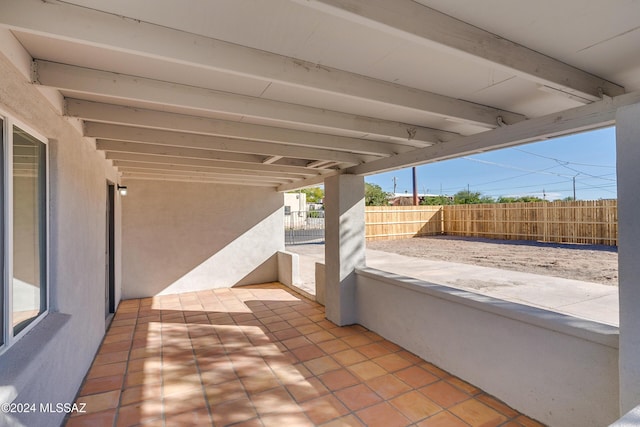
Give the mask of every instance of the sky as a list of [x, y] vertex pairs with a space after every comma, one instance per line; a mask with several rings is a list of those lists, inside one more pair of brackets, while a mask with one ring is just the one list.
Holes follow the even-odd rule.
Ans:
[[[576, 200], [616, 199], [615, 127], [611, 127], [548, 140], [429, 164], [417, 167], [418, 193], [452, 195], [461, 190], [466, 189], [496, 198], [503, 196], [534, 196], [551, 200], [573, 197], [573, 181], [575, 177]], [[396, 177], [396, 193], [412, 192], [412, 169], [408, 168], [365, 177], [365, 181], [381, 186], [384, 191], [393, 192]]]

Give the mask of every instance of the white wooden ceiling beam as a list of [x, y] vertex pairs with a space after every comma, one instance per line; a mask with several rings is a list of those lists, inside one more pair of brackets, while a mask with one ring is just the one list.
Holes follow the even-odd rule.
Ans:
[[370, 101], [407, 108], [473, 124], [493, 128], [497, 126], [497, 117], [501, 116], [508, 124], [524, 119], [520, 115], [360, 75], [311, 63], [288, 57], [195, 34], [95, 10], [62, 3], [43, 2], [39, 0], [6, 0], [0, 3], [0, 23], [12, 29], [98, 46], [151, 58], [263, 80], [266, 84], [275, 82], [292, 87], [301, 87], [321, 93], [331, 93], [335, 96]]
[[335, 162], [329, 162], [321, 166], [324, 168], [334, 168], [343, 169], [343, 167], [341, 167], [341, 165]]
[[492, 63], [521, 77], [566, 93], [587, 102], [599, 100], [603, 95], [616, 96], [624, 93], [623, 87], [511, 41], [411, 0], [395, 0], [391, 2], [387, 0], [293, 0], [298, 3], [316, 8], [330, 14], [416, 42], [425, 44], [479, 60]]
[[119, 168], [119, 171], [125, 174], [152, 175], [183, 176], [209, 178], [232, 179], [246, 181], [263, 182], [263, 181], [281, 184], [292, 182], [293, 180], [289, 178], [277, 177], [252, 176], [242, 175], [229, 175], [225, 173], [212, 173], [196, 172], [188, 170], [179, 171], [175, 170], [139, 169], [141, 168]]
[[184, 172], [175, 173], [163, 172], [138, 172], [123, 170], [122, 175], [123, 177], [138, 176], [142, 177], [146, 176], [163, 177], [177, 177], [188, 178], [209, 179], [213, 179], [223, 181], [243, 182], [268, 183], [272, 185], [282, 185], [280, 184], [291, 182], [291, 180], [268, 178], [245, 177], [235, 176], [208, 174], [203, 174]]
[[[305, 145], [311, 147], [336, 146], [345, 147], [360, 143], [361, 139], [311, 132], [216, 119], [208, 117], [191, 116], [160, 111], [69, 98], [65, 100], [67, 116], [95, 122], [127, 125], [210, 135], [296, 145]], [[390, 135], [380, 136], [379, 141], [399, 143], [416, 147], [423, 147], [432, 143], [452, 140], [460, 135], [455, 133], [405, 125], [404, 134], [402, 138]], [[385, 152], [390, 152], [391, 147], [386, 147]]]
[[305, 159], [313, 159], [344, 162], [354, 165], [378, 158], [374, 156], [360, 155], [339, 151], [271, 143], [251, 141], [222, 137], [175, 132], [160, 130], [89, 122], [85, 123], [84, 130], [85, 136], [106, 140], [137, 142], [177, 147], [224, 151]]
[[111, 160], [121, 160], [138, 162], [156, 164], [162, 164], [183, 165], [201, 167], [208, 167], [225, 169], [240, 170], [276, 172], [286, 175], [302, 175], [311, 176], [334, 171], [327, 169], [310, 169], [305, 167], [284, 165], [267, 165], [260, 163], [248, 163], [197, 158], [171, 157], [169, 156], [129, 153], [107, 152], [104, 157]]
[[615, 113], [618, 108], [640, 102], [640, 92], [634, 92], [613, 98], [607, 98], [593, 103], [521, 122], [508, 126], [464, 137], [453, 141], [419, 149], [395, 156], [374, 161], [346, 169], [344, 173], [368, 175], [462, 156], [526, 143], [613, 125], [615, 121]]
[[332, 172], [307, 178], [278, 186], [277, 190], [280, 192], [285, 192], [299, 189], [316, 185], [323, 184], [325, 179], [328, 177], [342, 173], [341, 171], [334, 171]]
[[[332, 112], [325, 110], [257, 98], [242, 96], [189, 86], [169, 83], [80, 67], [44, 61], [34, 61], [34, 83], [62, 90], [109, 97], [130, 101], [139, 101], [160, 106], [170, 106], [222, 113], [273, 119], [282, 125], [297, 123], [303, 123], [317, 125], [330, 125], [349, 127], [354, 116], [337, 113], [342, 121], [339, 125], [333, 121]], [[335, 137], [335, 141], [325, 138], [320, 141], [311, 139], [309, 144], [339, 148], [345, 144], [350, 151], [371, 154], [391, 154], [410, 150], [414, 147], [390, 143], [363, 139]]]
[[211, 167], [204, 167], [189, 165], [180, 165], [167, 163], [163, 164], [141, 162], [122, 160], [113, 160], [113, 165], [120, 170], [142, 171], [151, 170], [158, 172], [166, 172], [170, 171], [200, 173], [206, 174], [211, 173], [227, 175], [234, 175], [249, 177], [269, 177], [294, 180], [299, 179], [303, 179], [315, 174], [313, 171], [305, 174], [297, 174], [267, 171], [261, 170], [261, 171], [238, 169]]
[[[345, 122], [350, 120], [352, 124], [349, 130], [353, 132], [360, 132], [356, 138], [347, 137], [239, 122], [223, 120], [206, 117], [192, 116], [167, 112], [68, 98], [66, 102], [66, 115], [89, 121], [145, 127], [247, 139], [271, 142], [297, 144], [303, 140], [307, 146], [331, 146], [335, 143], [345, 147], [362, 142], [359, 137], [420, 147], [457, 138], [460, 134], [412, 125], [338, 113], [334, 113]], [[369, 130], [366, 134], [363, 129]]]
[[263, 160], [262, 164], [272, 164], [282, 159], [284, 157], [282, 156], [272, 156]]
[[[176, 158], [203, 160], [210, 160], [231, 162], [255, 164], [262, 164], [266, 157], [246, 154], [188, 148], [122, 141], [111, 141], [99, 140], [97, 144], [97, 149], [104, 151], [107, 155], [107, 159], [113, 153], [121, 153], [140, 154], [154, 156], [162, 156]], [[285, 158], [278, 165], [292, 166], [297, 167], [306, 167], [309, 160]]]
[[[269, 157], [258, 156], [259, 160], [256, 163], [254, 156], [244, 154], [224, 152], [213, 150], [205, 150], [162, 145], [121, 141], [98, 140], [96, 145], [98, 150], [104, 151], [106, 153], [121, 153], [144, 154], [159, 156], [180, 157], [190, 159], [202, 159], [227, 161], [243, 163], [264, 164], [264, 160]], [[277, 164], [282, 165], [300, 167], [306, 167], [309, 160], [299, 159], [284, 158]], [[343, 164], [343, 169], [353, 165], [352, 163]]]
[[187, 148], [171, 146], [121, 141], [104, 141], [102, 140], [97, 142], [97, 149], [108, 152], [134, 153], [186, 158], [216, 160], [252, 163], [262, 163], [265, 157], [257, 155], [210, 150], [205, 150], [193, 148]]
[[307, 163], [307, 167], [312, 168], [314, 168], [326, 165], [329, 162], [321, 160], [317, 161], [315, 161], [308, 164]]
[[234, 180], [229, 180], [217, 178], [183, 177], [176, 177], [165, 175], [157, 175], [153, 176], [147, 175], [127, 174], [122, 176], [127, 182], [139, 180], [154, 181], [190, 182], [215, 184], [230, 185], [239, 185], [255, 187], [277, 187], [279, 183], [267, 182], [269, 181], [262, 182], [248, 181], [240, 179]]
[[348, 162], [354, 164], [358, 164], [381, 157], [381, 155], [376, 156], [361, 154], [353, 154], [343, 147], [336, 149], [315, 148], [304, 145], [304, 141], [299, 145], [294, 146], [284, 144], [245, 140], [241, 139], [161, 130], [108, 124], [102, 123], [86, 122], [84, 128], [85, 136], [103, 139], [149, 143], [182, 147], [228, 151], [307, 159], [319, 159]]
[[271, 142], [289, 143], [304, 140], [310, 145], [331, 145], [331, 141], [345, 145], [356, 142], [365, 137], [369, 140], [382, 141], [416, 147], [420, 147], [457, 138], [460, 134], [396, 122], [334, 112], [319, 113], [325, 116], [323, 120], [332, 127], [325, 126], [317, 129], [326, 131], [337, 129], [355, 134], [355, 137], [348, 137], [240, 122], [222, 120], [205, 117], [194, 116], [74, 99], [67, 99], [67, 115], [90, 121], [146, 127], [241, 138]]

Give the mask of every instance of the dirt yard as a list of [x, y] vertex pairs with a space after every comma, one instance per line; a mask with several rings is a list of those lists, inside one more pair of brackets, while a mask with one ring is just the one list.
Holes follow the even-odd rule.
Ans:
[[512, 241], [440, 236], [407, 239], [367, 242], [368, 248], [414, 257], [463, 263], [572, 279], [617, 286], [618, 280], [618, 256], [616, 247], [590, 245], [556, 244], [522, 241]]

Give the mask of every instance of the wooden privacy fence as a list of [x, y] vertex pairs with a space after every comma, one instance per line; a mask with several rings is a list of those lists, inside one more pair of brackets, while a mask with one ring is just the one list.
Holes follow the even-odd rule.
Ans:
[[617, 245], [618, 224], [617, 217], [617, 200], [602, 200], [598, 201], [548, 202], [468, 205], [395, 207], [366, 207], [367, 235], [368, 240], [392, 239], [439, 234], [512, 240], [531, 240], [548, 242]]
[[443, 234], [443, 223], [442, 206], [395, 206], [391, 207], [383, 206], [367, 206], [365, 210], [366, 236], [367, 240], [371, 241], [376, 240], [388, 240], [431, 235]]
[[444, 206], [444, 233], [448, 235], [479, 237], [513, 240], [532, 240], [549, 242], [617, 245], [617, 200], [601, 200], [597, 201], [513, 203], [501, 204], [463, 205]]

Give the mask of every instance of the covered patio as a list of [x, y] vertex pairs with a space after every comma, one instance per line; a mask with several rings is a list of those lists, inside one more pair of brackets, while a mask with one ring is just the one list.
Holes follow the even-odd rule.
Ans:
[[490, 427], [494, 426], [533, 427], [541, 425], [470, 384], [444, 371], [361, 326], [338, 327], [326, 319], [322, 306], [295, 293], [278, 283], [212, 290], [124, 301], [120, 306], [75, 402], [87, 404], [87, 413], [74, 415], [67, 419], [66, 427], [108, 425], [120, 426], [149, 425], [182, 426], [353, 426]]

